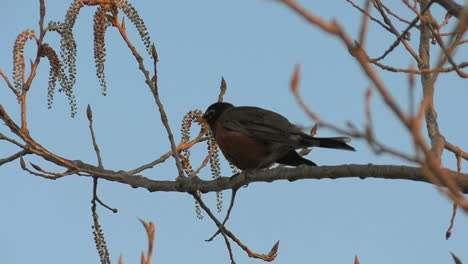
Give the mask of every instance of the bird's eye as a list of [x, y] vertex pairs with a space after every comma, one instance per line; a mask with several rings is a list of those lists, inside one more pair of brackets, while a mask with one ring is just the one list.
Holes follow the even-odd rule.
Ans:
[[215, 113], [215, 110], [211, 110], [207, 111], [204, 115], [204, 117], [206, 120], [210, 120], [214, 117]]

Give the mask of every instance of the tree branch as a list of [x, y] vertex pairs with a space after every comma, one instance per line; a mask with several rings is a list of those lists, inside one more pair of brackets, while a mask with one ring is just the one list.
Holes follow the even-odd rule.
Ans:
[[6, 158], [0, 159], [0, 165], [2, 165], [6, 163], [10, 162], [16, 159], [31, 153], [30, 151], [26, 150], [22, 150], [18, 152], [17, 153], [10, 156]]
[[445, 9], [447, 10], [447, 12], [453, 15], [458, 18], [459, 18], [461, 11], [463, 8], [464, 7], [460, 5], [452, 0], [432, 0], [437, 3]]
[[[82, 171], [88, 172], [103, 179], [127, 184], [135, 188], [144, 188], [151, 192], [186, 192], [190, 193], [198, 190], [203, 193], [220, 191], [229, 189], [238, 188], [254, 182], [270, 182], [282, 180], [294, 181], [304, 179], [325, 179], [358, 178], [363, 179], [370, 178], [394, 180], [407, 180], [430, 183], [422, 168], [407, 166], [385, 165], [375, 165], [371, 164], [363, 165], [354, 164], [334, 166], [327, 166], [311, 167], [303, 166], [296, 168], [276, 168], [269, 170], [262, 170], [252, 173], [246, 178], [244, 173], [229, 177], [224, 177], [214, 180], [202, 180], [197, 177], [193, 178], [185, 178], [181, 180], [173, 181], [165, 181], [153, 180], [140, 175], [131, 176], [126, 173], [121, 171], [117, 172], [109, 170], [100, 169], [95, 166], [86, 164], [78, 160], [70, 161]], [[463, 174], [447, 169], [440, 169], [455, 181], [463, 193], [468, 193], [468, 174]], [[90, 177], [90, 175], [80, 175]]]

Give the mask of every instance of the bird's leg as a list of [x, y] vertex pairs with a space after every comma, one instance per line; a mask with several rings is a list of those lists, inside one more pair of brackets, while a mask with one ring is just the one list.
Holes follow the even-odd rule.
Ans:
[[252, 178], [252, 172], [254, 172], [254, 170], [252, 169], [245, 169], [247, 170], [243, 170], [240, 174], [239, 172], [239, 176], [244, 176], [247, 182], [243, 187], [247, 187]]

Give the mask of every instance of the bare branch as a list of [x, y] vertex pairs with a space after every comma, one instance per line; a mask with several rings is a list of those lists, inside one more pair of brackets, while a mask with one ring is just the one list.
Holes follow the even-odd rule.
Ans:
[[459, 147], [454, 145], [447, 141], [445, 143], [445, 148], [450, 151], [454, 153], [457, 157], [461, 157], [466, 160], [468, 160], [468, 153], [464, 151]]
[[[261, 259], [269, 262], [274, 260], [277, 256], [275, 251], [275, 254], [258, 254], [251, 250], [237, 238], [234, 234], [221, 224], [221, 223], [214, 215], [211, 211], [205, 204], [199, 195], [195, 192], [191, 193], [192, 195], [202, 208], [204, 210], [220, 229], [223, 235], [225, 235], [232, 239], [233, 241], [247, 253], [249, 257]], [[275, 248], [276, 244], [275, 245], [273, 248]], [[233, 260], [232, 257], [231, 260]]]
[[369, 18], [373, 21], [374, 21], [385, 29], [385, 30], [390, 31], [390, 28], [381, 21], [378, 19], [372, 16], [368, 11], [369, 10], [363, 9], [356, 4], [351, 0], [345, 0], [349, 3], [355, 8], [361, 12], [361, 13]]
[[138, 219], [143, 225], [147, 234], [148, 240], [148, 245], [147, 254], [145, 258], [143, 251], [141, 257], [141, 264], [151, 264], [151, 261], [153, 253], [154, 244], [155, 230], [155, 226], [153, 222], [148, 223], [142, 220], [143, 219]]
[[97, 144], [93, 127], [93, 115], [92, 110], [90, 105], [88, 103], [87, 112], [87, 116], [89, 123], [89, 127], [92, 139], [93, 146], [96, 154], [97, 155], [98, 165], [99, 168], [103, 168], [103, 165], [101, 156], [100, 152], [99, 147]]
[[157, 67], [158, 57], [155, 45], [152, 45], [152, 50], [154, 66], [154, 78], [153, 86], [150, 86], [160, 113], [162, 123], [166, 129], [170, 143], [171, 149], [176, 162], [176, 166], [178, 171], [178, 177], [185, 177], [183, 169], [179, 155], [169, 123], [167, 117], [164, 107], [161, 101], [159, 96], [158, 81], [158, 74]]
[[369, 12], [371, 5], [370, 6], [371, 1], [370, 0], [366, 0], [365, 7], [365, 12], [362, 17], [362, 19], [359, 36], [359, 43], [364, 49], [365, 45], [366, 37], [368, 32], [369, 16], [367, 15]]
[[67, 171], [63, 173], [56, 173], [47, 171], [43, 169], [37, 165], [32, 163], [30, 163], [32, 167], [38, 171], [40, 172], [37, 172], [33, 171], [28, 168], [27, 167], [25, 162], [23, 158], [21, 156], [20, 160], [20, 164], [22, 169], [28, 172], [33, 175], [41, 177], [52, 180], [56, 180], [62, 177], [70, 175], [77, 173], [76, 171]]
[[[155, 160], [147, 164], [141, 166], [135, 169], [128, 171], [127, 173], [131, 175], [134, 174], [139, 173], [147, 169], [153, 168], [154, 166], [163, 162], [173, 155], [173, 151], [169, 151]], [[177, 150], [178, 152], [189, 149], [190, 148], [196, 144], [207, 140], [207, 138], [203, 137], [203, 133], [200, 133], [195, 139], [191, 141], [184, 144], [181, 144], [177, 146]]]
[[[421, 82], [422, 82], [425, 105], [425, 117], [428, 134], [430, 138], [432, 146], [432, 150], [439, 165], [440, 166], [442, 152], [445, 145], [445, 140], [439, 130], [437, 119], [437, 115], [433, 101], [434, 93], [434, 83], [436, 76], [429, 73], [423, 73], [421, 76]], [[422, 61], [417, 65], [421, 69], [426, 69], [430, 68], [430, 38], [431, 36], [430, 25], [426, 18], [431, 16], [430, 10], [428, 8], [431, 2], [427, 0], [420, 0], [421, 12], [425, 19], [421, 22], [420, 29], [419, 55]]]
[[31, 154], [31, 152], [27, 150], [22, 150], [6, 158], [0, 159], [0, 166], [6, 163], [16, 160], [16, 159], [24, 156], [28, 154]]
[[220, 88], [220, 92], [218, 96], [218, 102], [222, 102], [223, 100], [224, 95], [227, 89], [227, 84], [223, 76], [221, 79]]
[[11, 83], [8, 77], [9, 76], [6, 76], [1, 68], [0, 69], [0, 76], [2, 76], [2, 78], [3, 78], [7, 85], [13, 93], [17, 96], [19, 96], [19, 94]]
[[[369, 178], [373, 178], [393, 180], [408, 180], [422, 182], [431, 183], [426, 177], [424, 169], [419, 167], [387, 165], [374, 165], [370, 164], [362, 165], [353, 164], [336, 166], [328, 166], [310, 167], [306, 166], [295, 168], [276, 168], [269, 170], [261, 170], [253, 173], [247, 179], [243, 173], [230, 177], [224, 177], [214, 180], [202, 180], [198, 178], [187, 178], [177, 181], [152, 180], [141, 175], [130, 175], [124, 172], [119, 172], [108, 170], [100, 169], [95, 166], [84, 163], [78, 160], [72, 161], [72, 163], [83, 172], [91, 173], [103, 179], [126, 184], [134, 188], [144, 188], [151, 192], [193, 192], [198, 190], [203, 193], [221, 191], [229, 189], [238, 188], [256, 182], [270, 182], [282, 180], [294, 181], [304, 179], [325, 179], [358, 178], [362, 179]], [[463, 193], [468, 193], [468, 174], [463, 174], [447, 169], [439, 169], [457, 183]], [[89, 175], [80, 175], [87, 177], [93, 177]]]
[[[380, 0], [376, 0], [372, 2], [376, 8], [380, 13], [384, 21], [390, 28], [390, 32], [396, 36], [398, 40], [390, 47], [396, 47], [400, 41], [403, 44], [406, 49], [413, 57], [419, 64], [420, 62], [420, 58], [417, 53], [413, 50], [411, 46], [407, 41], [405, 37], [410, 28], [412, 28], [415, 24], [416, 19], [412, 21], [414, 21], [414, 23], [410, 23], [408, 27], [400, 34], [390, 19], [386, 14], [382, 4]], [[387, 51], [386, 54], [388, 54]], [[379, 59], [381, 58], [380, 56]]]
[[[230, 215], [234, 205], [235, 199], [238, 189], [232, 189], [232, 192], [231, 201], [227, 212], [225, 218], [222, 223], [222, 226], [223, 228], [229, 218]], [[221, 228], [219, 228], [214, 235], [213, 235], [208, 239], [204, 241], [209, 242], [210, 242], [221, 232]]]
[[459, 5], [459, 4], [452, 0], [433, 0], [447, 10], [447, 12], [455, 16], [455, 17], [459, 17], [462, 9], [463, 9], [463, 6]]

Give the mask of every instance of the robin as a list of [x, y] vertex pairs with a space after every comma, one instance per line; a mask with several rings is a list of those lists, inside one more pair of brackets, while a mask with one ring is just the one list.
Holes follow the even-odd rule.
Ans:
[[296, 152], [296, 149], [311, 147], [320, 147], [355, 151], [354, 148], [346, 144], [351, 139], [344, 137], [320, 138], [309, 136], [296, 126], [290, 123], [286, 118], [279, 114], [262, 108], [247, 106], [236, 107], [229, 103], [223, 102], [217, 102], [208, 107], [203, 117], [209, 126], [219, 147], [228, 161], [240, 169], [244, 170], [266, 168], [275, 163], [283, 164], [293, 166], [305, 165], [312, 166], [318, 166], [313, 162], [304, 158]]

